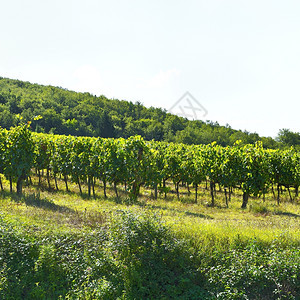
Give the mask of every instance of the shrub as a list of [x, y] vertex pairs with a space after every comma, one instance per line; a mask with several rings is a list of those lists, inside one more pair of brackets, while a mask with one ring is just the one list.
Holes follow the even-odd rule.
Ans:
[[181, 296], [184, 299], [196, 299], [203, 298], [206, 293], [203, 287], [203, 279], [197, 271], [192, 256], [192, 252], [182, 240], [176, 238], [167, 226], [166, 227], [158, 216], [147, 214], [137, 215], [127, 212], [122, 212], [115, 216], [112, 221], [110, 231], [110, 239], [109, 246], [115, 258], [121, 263], [122, 269], [122, 277], [124, 281], [124, 291], [127, 299], [161, 298], [176, 299]]
[[245, 248], [237, 250], [233, 249], [226, 254], [222, 256], [218, 263], [206, 269], [208, 280], [210, 283], [210, 289], [214, 294], [216, 298], [225, 299], [296, 299], [300, 292], [300, 250], [295, 248], [282, 250], [274, 247], [269, 248], [262, 248], [254, 241]]

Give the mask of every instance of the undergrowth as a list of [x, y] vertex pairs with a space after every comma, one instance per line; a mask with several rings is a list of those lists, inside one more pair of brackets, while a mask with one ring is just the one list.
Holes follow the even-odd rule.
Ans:
[[299, 299], [300, 288], [300, 250], [296, 247], [281, 250], [277, 245], [266, 248], [254, 239], [244, 247], [238, 245], [223, 251], [219, 249], [208, 254], [190, 245], [185, 239], [177, 237], [159, 216], [151, 213], [136, 213], [122, 210], [111, 215], [105, 225], [85, 233], [62, 233], [38, 235], [29, 228], [25, 231], [20, 228], [15, 228], [1, 219], [0, 224], [0, 299], [7, 299], [170, 299]]

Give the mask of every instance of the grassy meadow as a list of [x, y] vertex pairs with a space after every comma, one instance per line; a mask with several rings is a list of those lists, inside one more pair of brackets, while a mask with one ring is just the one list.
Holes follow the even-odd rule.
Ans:
[[155, 200], [152, 191], [143, 188], [137, 202], [130, 201], [122, 185], [118, 186], [120, 198], [116, 198], [113, 188], [108, 186], [106, 199], [104, 198], [101, 181], [96, 183], [95, 197], [87, 197], [87, 186], [83, 185], [83, 197], [74, 183], [69, 186], [71, 192], [66, 192], [63, 181], [58, 181], [59, 191], [47, 189], [46, 178], [39, 187], [37, 177], [32, 177], [33, 186], [24, 187], [23, 197], [9, 193], [9, 183], [3, 178], [4, 191], [0, 192], [0, 299], [300, 299], [300, 210], [299, 199], [290, 202], [288, 192], [283, 190], [280, 206], [270, 193], [264, 198], [250, 198], [247, 209], [241, 209], [242, 193], [236, 188], [227, 209], [223, 191], [217, 191], [215, 208], [210, 206], [210, 193], [203, 184], [199, 187], [197, 204], [193, 188], [180, 187], [180, 198], [178, 199], [172, 184], [168, 182], [170, 190], [166, 197], [162, 194]]

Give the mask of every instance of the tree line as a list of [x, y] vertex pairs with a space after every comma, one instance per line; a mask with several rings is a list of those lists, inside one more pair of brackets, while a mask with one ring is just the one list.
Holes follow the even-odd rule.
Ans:
[[58, 87], [46, 86], [15, 80], [0, 77], [0, 126], [7, 129], [18, 124], [18, 115], [21, 115], [24, 121], [33, 120], [34, 116], [41, 115], [42, 119], [33, 121], [31, 125], [33, 131], [46, 133], [109, 138], [128, 138], [139, 134], [143, 139], [188, 144], [208, 144], [216, 141], [218, 145], [224, 146], [233, 145], [237, 140], [241, 140], [243, 144], [254, 144], [261, 140], [265, 148], [280, 148], [292, 146], [300, 147], [300, 134], [284, 129], [280, 131], [276, 140], [269, 137], [261, 137], [256, 133], [232, 129], [229, 125], [221, 127], [217, 122], [196, 120], [192, 121], [170, 114], [165, 109], [151, 107], [147, 108], [139, 102], [134, 103], [115, 99], [107, 99], [104, 95], [97, 97], [89, 93], [79, 93]]

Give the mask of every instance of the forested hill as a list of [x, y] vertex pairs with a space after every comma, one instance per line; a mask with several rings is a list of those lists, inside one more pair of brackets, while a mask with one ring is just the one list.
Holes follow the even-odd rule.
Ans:
[[80, 93], [57, 87], [40, 85], [22, 81], [9, 79], [0, 77], [0, 126], [8, 129], [18, 122], [17, 114], [21, 115], [24, 121], [33, 120], [34, 116], [41, 115], [42, 119], [32, 122], [33, 131], [41, 132], [82, 136], [119, 137], [126, 138], [133, 135], [140, 135], [147, 140], [151, 140], [179, 142], [190, 144], [205, 144], [215, 141], [222, 146], [231, 145], [237, 140], [241, 140], [245, 143], [253, 143], [261, 139], [265, 147], [272, 148], [278, 147], [279, 143], [271, 138], [260, 137], [255, 133], [250, 133], [232, 129], [229, 125], [225, 127], [209, 121], [192, 121], [167, 113], [167, 111], [160, 108], [147, 108], [139, 102], [135, 103], [113, 99], [108, 99], [104, 96], [97, 97], [89, 93]]

